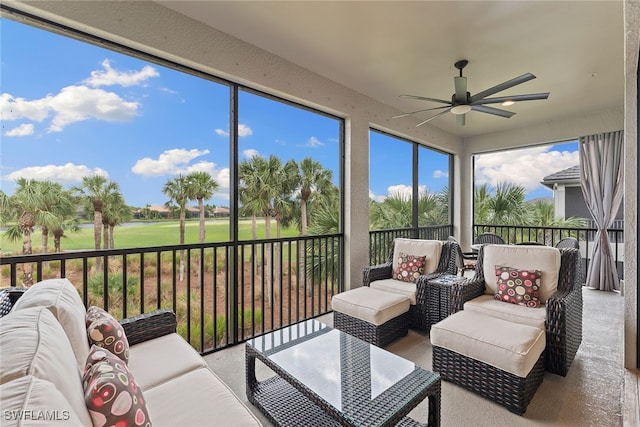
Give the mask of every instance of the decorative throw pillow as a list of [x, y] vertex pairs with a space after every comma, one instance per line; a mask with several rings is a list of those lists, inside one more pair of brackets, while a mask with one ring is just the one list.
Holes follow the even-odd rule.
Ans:
[[87, 334], [90, 344], [105, 348], [128, 364], [129, 354], [129, 344], [122, 326], [112, 315], [100, 308], [93, 306], [87, 310], [86, 318], [87, 328]]
[[420, 276], [424, 274], [426, 256], [420, 256], [410, 255], [400, 252], [397, 258], [397, 267], [393, 273], [393, 279], [415, 283]]
[[541, 271], [537, 270], [519, 270], [514, 268], [503, 266], [495, 266], [496, 280], [496, 291], [494, 297], [497, 300], [529, 307], [536, 308], [540, 307], [539, 293], [541, 281]]
[[151, 427], [151, 423], [146, 406], [146, 401], [132, 374], [122, 360], [107, 350], [97, 346], [93, 345], [90, 350], [82, 380], [86, 404], [94, 427], [113, 426], [140, 426]]

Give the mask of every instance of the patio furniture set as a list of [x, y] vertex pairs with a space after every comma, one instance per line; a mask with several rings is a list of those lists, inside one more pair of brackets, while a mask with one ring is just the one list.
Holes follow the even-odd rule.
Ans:
[[[575, 243], [569, 240], [562, 242], [570, 247], [559, 248], [533, 244], [525, 245], [485, 244], [479, 246], [474, 278], [468, 278], [453, 274], [450, 267], [459, 268], [461, 251], [456, 241], [435, 241], [396, 239], [387, 264], [364, 268], [363, 286], [339, 294], [333, 297], [334, 327], [374, 344], [384, 346], [407, 334], [408, 328], [415, 328], [429, 333], [433, 351], [432, 368], [441, 378], [459, 385], [490, 399], [517, 414], [523, 414], [543, 379], [545, 371], [566, 376], [582, 339], [582, 298], [581, 257]], [[411, 281], [403, 271], [409, 267], [414, 271], [417, 264], [418, 270]]]
[[[424, 426], [406, 415], [424, 399], [428, 399], [428, 426], [440, 426], [441, 379], [455, 383], [506, 407], [515, 414], [523, 414], [547, 371], [566, 376], [582, 338], [582, 302], [579, 249], [526, 245], [485, 245], [479, 248], [474, 278], [458, 276], [460, 248], [456, 241], [396, 239], [386, 264], [364, 268], [363, 286], [333, 296], [334, 329], [312, 319], [246, 341], [246, 397], [276, 425]], [[54, 405], [71, 425], [92, 425], [97, 420], [114, 420], [113, 395], [102, 390], [120, 393], [120, 387], [100, 377], [105, 369], [126, 376], [129, 387], [125, 391], [133, 403], [125, 415], [142, 426], [146, 418], [156, 425], [194, 425], [205, 424], [262, 425], [258, 419], [208, 367], [200, 355], [176, 333], [176, 319], [172, 311], [162, 310], [118, 322], [100, 309], [86, 310], [74, 286], [64, 278], [43, 281], [26, 290], [13, 288], [0, 300], [0, 353], [2, 410], [45, 411]], [[433, 359], [431, 372], [381, 348], [407, 334], [410, 327], [430, 333]], [[101, 324], [125, 336], [126, 348], [119, 347], [102, 335]], [[261, 381], [256, 378], [256, 359], [275, 374]], [[123, 357], [105, 354], [101, 347], [88, 345], [94, 340]]]

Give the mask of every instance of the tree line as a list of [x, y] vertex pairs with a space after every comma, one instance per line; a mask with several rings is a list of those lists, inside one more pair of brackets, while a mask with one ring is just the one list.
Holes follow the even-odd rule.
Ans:
[[[62, 252], [61, 240], [65, 233], [79, 230], [78, 206], [83, 206], [93, 219], [94, 249], [115, 248], [114, 235], [116, 226], [133, 219], [132, 208], [127, 205], [118, 183], [99, 175], [83, 176], [81, 185], [66, 189], [59, 183], [21, 178], [17, 180], [15, 193], [9, 197], [0, 189], [0, 225], [10, 224], [3, 236], [13, 241], [23, 239], [22, 254], [32, 254], [32, 237], [35, 227], [40, 227], [43, 253], [48, 253], [48, 237], [53, 236], [55, 252]], [[301, 235], [338, 233], [339, 227], [339, 191], [332, 181], [332, 172], [310, 157], [298, 162], [294, 160], [283, 161], [275, 155], [267, 157], [254, 156], [240, 163], [238, 168], [240, 216], [252, 218], [252, 238], [257, 240], [257, 219], [264, 219], [267, 238], [271, 238], [271, 222], [276, 221], [276, 237], [280, 237], [282, 227], [297, 226]], [[541, 200], [530, 202], [525, 201], [526, 191], [522, 186], [511, 183], [500, 183], [494, 188], [486, 185], [476, 186], [474, 197], [474, 221], [479, 224], [553, 226], [562, 227], [583, 227], [584, 221], [578, 218], [556, 219], [552, 203]], [[199, 242], [205, 242], [205, 202], [213, 197], [220, 186], [208, 172], [199, 171], [169, 178], [161, 190], [167, 198], [165, 206], [179, 211], [179, 243], [184, 244], [187, 203], [197, 200], [199, 215]], [[413, 216], [411, 197], [396, 193], [379, 202], [370, 200], [370, 229], [382, 229], [411, 227]], [[421, 191], [418, 202], [418, 226], [449, 224], [449, 189], [439, 192]]]

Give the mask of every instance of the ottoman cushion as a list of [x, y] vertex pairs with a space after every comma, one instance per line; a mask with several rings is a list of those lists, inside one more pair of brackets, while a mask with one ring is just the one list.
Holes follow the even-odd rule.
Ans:
[[431, 329], [431, 342], [433, 346], [442, 347], [492, 366], [520, 377], [525, 378], [535, 365], [544, 350], [546, 344], [545, 331], [542, 329], [472, 312], [461, 311], [433, 325]]
[[392, 319], [393, 319], [409, 310], [410, 303], [409, 299], [401, 295], [391, 293], [363, 286], [333, 296], [332, 301], [332, 306], [333, 310], [343, 313], [375, 325], [381, 325]]

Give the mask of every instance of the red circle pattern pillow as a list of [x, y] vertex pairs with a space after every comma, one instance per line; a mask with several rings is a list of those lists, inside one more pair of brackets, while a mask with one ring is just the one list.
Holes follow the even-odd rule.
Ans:
[[397, 262], [397, 266], [393, 273], [393, 279], [415, 283], [420, 276], [424, 275], [426, 256], [420, 256], [410, 255], [400, 252], [396, 261]]
[[539, 293], [541, 282], [541, 272], [538, 270], [521, 270], [504, 266], [495, 266], [496, 282], [496, 291], [494, 297], [497, 300], [514, 304], [522, 305], [528, 307], [537, 308], [541, 306]]
[[133, 427], [151, 427], [151, 423], [142, 391], [138, 386], [133, 376], [123, 361], [106, 349], [93, 345], [88, 355], [82, 380], [85, 394], [85, 402], [89, 411], [94, 427], [120, 426]]

